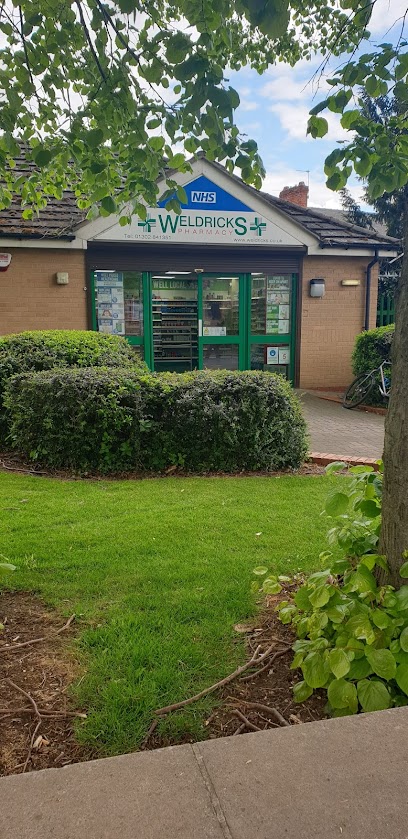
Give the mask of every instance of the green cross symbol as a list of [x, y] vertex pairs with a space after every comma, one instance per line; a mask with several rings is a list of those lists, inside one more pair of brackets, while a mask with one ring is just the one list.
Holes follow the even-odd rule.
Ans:
[[256, 231], [256, 235], [261, 236], [262, 236], [263, 229], [266, 228], [266, 223], [261, 221], [261, 219], [257, 217], [255, 217], [254, 223], [250, 228], [251, 231]]
[[142, 221], [138, 222], [138, 226], [144, 228], [146, 228], [146, 232], [150, 233], [153, 226], [156, 225], [156, 220], [152, 218], [148, 215], [145, 221]]

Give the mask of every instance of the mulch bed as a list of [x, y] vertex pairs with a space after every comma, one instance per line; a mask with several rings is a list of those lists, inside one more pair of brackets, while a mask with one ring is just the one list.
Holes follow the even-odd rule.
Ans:
[[[60, 616], [46, 609], [39, 598], [28, 592], [2, 592], [0, 599], [0, 619], [5, 625], [0, 634], [0, 776], [62, 766], [99, 757], [96, 752], [79, 744], [75, 736], [75, 723], [85, 709], [76, 708], [69, 695], [69, 686], [82, 676], [71, 651], [72, 641], [76, 631], [74, 620], [66, 626]], [[289, 584], [283, 593], [267, 597], [265, 607], [253, 623], [235, 625], [237, 638], [244, 633], [247, 651], [247, 662], [242, 667], [243, 672], [227, 684], [214, 691], [215, 708], [205, 723], [210, 739], [314, 721], [326, 718], [324, 691], [316, 691], [305, 703], [294, 703], [292, 689], [300, 677], [298, 672], [290, 669], [294, 636], [292, 629], [280, 623], [275, 608], [279, 600], [292, 597], [297, 586]], [[142, 745], [141, 749], [153, 749], [175, 744], [172, 740], [160, 734], [157, 727], [159, 719], [152, 708], [153, 724]], [[25, 644], [35, 638], [42, 638], [39, 643]], [[191, 741], [187, 736], [182, 742]]]
[[[57, 635], [65, 623], [61, 616], [46, 610], [41, 600], [31, 593], [3, 591], [0, 596], [0, 622], [5, 626], [0, 635], [0, 776], [46, 768], [55, 768], [93, 757], [90, 750], [79, 745], [74, 734], [75, 714], [82, 710], [75, 708], [67, 693], [69, 686], [81, 676], [78, 665], [71, 653], [69, 648], [76, 631], [74, 622]], [[30, 640], [45, 637], [40, 643], [18, 646]], [[31, 697], [39, 711], [38, 716], [29, 697]]]
[[311, 462], [306, 462], [297, 470], [290, 469], [279, 471], [259, 471], [230, 473], [220, 472], [214, 472], [194, 473], [186, 471], [176, 466], [172, 466], [162, 472], [151, 472], [131, 471], [108, 474], [103, 474], [96, 472], [76, 473], [72, 470], [55, 470], [43, 468], [39, 465], [26, 460], [21, 456], [13, 452], [0, 452], [0, 472], [8, 472], [33, 476], [58, 478], [65, 480], [101, 480], [105, 481], [120, 480], [139, 480], [157, 478], [177, 477], [182, 478], [201, 477], [226, 478], [249, 477], [274, 477], [282, 475], [304, 475], [315, 476], [325, 474], [325, 468]]

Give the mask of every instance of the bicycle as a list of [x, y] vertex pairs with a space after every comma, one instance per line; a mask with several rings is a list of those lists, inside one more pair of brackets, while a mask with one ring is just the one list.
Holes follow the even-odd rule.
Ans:
[[[349, 410], [363, 403], [366, 398], [376, 386], [378, 386], [381, 396], [388, 399], [390, 394], [391, 381], [390, 376], [384, 375], [384, 368], [392, 364], [388, 361], [384, 361], [378, 368], [374, 369], [367, 373], [363, 373], [354, 380], [347, 390], [343, 398], [343, 406]], [[379, 372], [380, 376], [380, 383], [376, 377]]]

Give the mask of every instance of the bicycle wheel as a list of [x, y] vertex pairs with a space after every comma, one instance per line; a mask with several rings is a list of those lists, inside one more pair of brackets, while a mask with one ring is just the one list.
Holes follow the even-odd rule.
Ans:
[[371, 373], [367, 374], [363, 373], [353, 381], [347, 390], [343, 398], [343, 406], [348, 409], [351, 409], [363, 403], [364, 401], [375, 385], [375, 381], [373, 376]]

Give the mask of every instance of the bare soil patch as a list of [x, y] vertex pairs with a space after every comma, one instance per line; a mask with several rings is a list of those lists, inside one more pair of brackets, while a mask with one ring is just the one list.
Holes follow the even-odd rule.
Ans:
[[[61, 616], [46, 609], [42, 601], [30, 592], [0, 592], [0, 622], [5, 626], [0, 635], [0, 776], [46, 768], [55, 768], [93, 757], [90, 750], [79, 745], [74, 735], [74, 725], [82, 709], [76, 708], [68, 693], [70, 684], [81, 676], [80, 669], [70, 649], [72, 639], [76, 632], [74, 621], [57, 635], [65, 623]], [[25, 642], [46, 636], [40, 643], [25, 645]], [[32, 699], [39, 712], [39, 717], [28, 696]]]
[[39, 464], [31, 462], [15, 452], [0, 452], [0, 472], [8, 472], [39, 477], [58, 478], [64, 480], [101, 480], [105, 481], [126, 480], [139, 480], [157, 478], [177, 477], [181, 479], [194, 477], [215, 478], [258, 477], [274, 477], [282, 475], [295, 475], [316, 476], [325, 474], [325, 467], [309, 461], [305, 462], [298, 470], [291, 469], [276, 471], [260, 471], [227, 473], [223, 472], [205, 472], [201, 473], [189, 472], [177, 466], [172, 466], [161, 472], [131, 471], [105, 474], [94, 472], [77, 473], [72, 470], [48, 469], [43, 467]]

